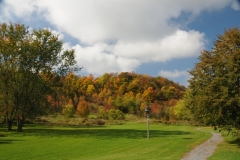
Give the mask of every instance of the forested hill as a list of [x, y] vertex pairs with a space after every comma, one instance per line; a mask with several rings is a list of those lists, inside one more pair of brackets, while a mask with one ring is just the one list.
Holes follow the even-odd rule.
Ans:
[[70, 73], [64, 78], [62, 82], [64, 95], [69, 101], [70, 99], [76, 108], [79, 102], [79, 101], [83, 100], [88, 102], [97, 104], [99, 106], [103, 106], [106, 108], [114, 108], [119, 109], [126, 113], [132, 112], [132, 113], [136, 112], [136, 108], [140, 109], [141, 106], [146, 108], [146, 105], [152, 105], [154, 102], [163, 103], [166, 105], [175, 105], [178, 99], [182, 98], [183, 95], [186, 89], [185, 86], [179, 85], [179, 84], [162, 77], [152, 77], [148, 75], [144, 75], [131, 72], [122, 72], [120, 73], [105, 73], [104, 75], [97, 77], [92, 76], [94, 75], [84, 76], [80, 76]]

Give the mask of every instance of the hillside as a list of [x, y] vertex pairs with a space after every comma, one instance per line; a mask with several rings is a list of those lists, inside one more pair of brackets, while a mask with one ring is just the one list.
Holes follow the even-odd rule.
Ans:
[[159, 117], [159, 115], [165, 113], [168, 107], [176, 105], [177, 101], [181, 99], [186, 89], [185, 87], [163, 77], [152, 77], [148, 75], [144, 75], [131, 72], [123, 72], [119, 73], [105, 73], [104, 75], [97, 77], [92, 76], [94, 75], [84, 76], [80, 76], [70, 73], [64, 78], [59, 78], [56, 84], [55, 90], [58, 92], [49, 97], [54, 109], [60, 111], [67, 104], [71, 103], [76, 109], [80, 101], [85, 101], [91, 104], [90, 109], [91, 112], [97, 112], [99, 106], [104, 107], [105, 110], [114, 109], [120, 110], [125, 113], [135, 114], [140, 116], [144, 114], [144, 110], [146, 106], [150, 106], [153, 110], [153, 114], [157, 112], [156, 116]]

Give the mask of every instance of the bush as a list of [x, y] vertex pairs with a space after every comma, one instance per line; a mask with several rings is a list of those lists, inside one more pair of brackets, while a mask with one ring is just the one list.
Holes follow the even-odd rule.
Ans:
[[125, 115], [122, 111], [118, 110], [116, 110], [117, 120], [124, 120], [125, 119]]
[[96, 125], [104, 125], [106, 123], [100, 119], [98, 119], [95, 121]]
[[125, 116], [123, 112], [119, 110], [111, 109], [108, 111], [108, 119], [117, 120], [121, 120], [125, 119]]
[[65, 106], [62, 111], [63, 115], [67, 118], [72, 118], [74, 115], [75, 110], [73, 105], [68, 104], [68, 105]]
[[101, 119], [108, 119], [107, 113], [103, 107], [99, 107], [98, 114], [98, 118]]

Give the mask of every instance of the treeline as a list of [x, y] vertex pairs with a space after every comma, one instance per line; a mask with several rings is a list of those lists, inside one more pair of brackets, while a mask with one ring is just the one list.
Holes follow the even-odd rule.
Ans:
[[24, 24], [0, 23], [0, 118], [6, 122], [8, 130], [12, 130], [12, 126], [17, 120], [17, 129], [20, 133], [25, 120], [33, 120], [47, 114], [65, 113], [68, 117], [75, 113], [82, 117], [86, 117], [92, 112], [98, 113], [98, 118], [119, 119], [123, 119], [125, 113], [141, 116], [144, 116], [144, 110], [147, 106], [152, 108], [152, 114], [157, 118], [165, 116], [167, 120], [170, 114], [168, 114], [169, 110], [183, 95], [185, 91], [185, 87], [161, 77], [151, 77], [151, 76], [125, 72], [119, 73], [107, 73], [99, 77], [94, 77], [93, 75], [85, 76], [79, 76], [75, 74], [81, 69], [76, 65], [75, 52], [73, 49], [69, 50], [65, 50], [61, 47], [63, 43], [58, 36], [47, 29], [30, 30]]
[[[58, 78], [55, 83], [55, 92], [49, 96], [49, 100], [52, 105], [52, 112], [61, 112], [62, 110], [66, 110], [66, 106], [72, 105], [74, 110], [79, 113], [84, 110], [85, 110], [87, 114], [91, 112], [101, 114], [103, 111], [116, 110], [120, 111], [124, 113], [133, 114], [139, 116], [144, 116], [144, 110], [147, 106], [152, 108], [152, 116], [156, 118], [167, 117], [165, 118], [169, 119], [168, 108], [175, 106], [178, 100], [182, 98], [184, 93], [186, 89], [185, 86], [179, 85], [179, 84], [162, 77], [153, 77], [146, 75], [139, 74], [132, 72], [110, 73], [106, 73], [102, 76], [96, 77], [90, 74], [89, 76], [80, 76], [70, 72], [66, 77], [62, 78]], [[81, 113], [80, 116], [83, 117], [89, 115]], [[87, 104], [88, 109], [83, 109], [84, 107], [87, 108], [82, 104]], [[99, 115], [100, 118], [105, 116]]]

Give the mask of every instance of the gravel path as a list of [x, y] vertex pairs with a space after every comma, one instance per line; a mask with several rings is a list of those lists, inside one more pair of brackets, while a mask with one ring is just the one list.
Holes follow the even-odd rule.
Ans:
[[205, 142], [198, 146], [193, 149], [193, 150], [186, 154], [186, 156], [180, 160], [205, 160], [212, 155], [216, 148], [219, 143], [223, 141], [223, 137], [219, 133], [211, 132], [212, 133], [212, 137]]

